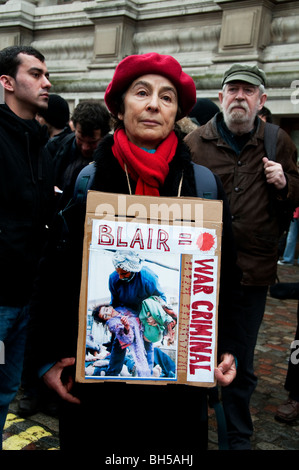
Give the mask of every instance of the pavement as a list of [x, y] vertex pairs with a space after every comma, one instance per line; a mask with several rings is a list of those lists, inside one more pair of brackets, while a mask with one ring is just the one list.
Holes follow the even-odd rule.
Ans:
[[[259, 381], [251, 401], [251, 410], [254, 426], [254, 432], [252, 443], [252, 450], [266, 451], [299, 450], [299, 418], [294, 424], [286, 424], [278, 422], [274, 418], [276, 407], [287, 399], [287, 393], [284, 389], [284, 383], [287, 370], [290, 345], [294, 339], [297, 323], [297, 300], [282, 300], [274, 299], [268, 296], [264, 319], [259, 334], [255, 357], [255, 368]], [[59, 450], [58, 419], [42, 413], [37, 413], [25, 419], [18, 416], [17, 408], [20, 392], [10, 407], [3, 438], [3, 450]], [[278, 266], [278, 277], [280, 282], [299, 282], [299, 265], [293, 266]], [[212, 408], [209, 412], [209, 450], [218, 450], [217, 422], [214, 411]]]
[[[288, 365], [290, 345], [294, 339], [297, 326], [297, 300], [281, 300], [272, 298], [268, 295], [264, 318], [259, 333], [255, 354], [255, 372], [258, 378], [258, 384], [251, 400], [251, 412], [254, 428], [254, 434], [252, 440], [252, 450], [280, 451], [285, 450], [299, 450], [299, 419], [293, 424], [280, 423], [274, 419], [276, 408], [288, 399], [288, 394], [284, 388], [284, 384]], [[278, 278], [280, 282], [299, 282], [299, 265], [292, 266], [278, 266]], [[211, 412], [210, 420], [209, 449], [218, 449], [217, 434], [217, 426], [214, 412]]]

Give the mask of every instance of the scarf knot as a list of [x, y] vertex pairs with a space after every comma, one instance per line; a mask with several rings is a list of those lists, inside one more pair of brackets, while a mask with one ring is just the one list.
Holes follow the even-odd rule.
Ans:
[[135, 195], [144, 195], [159, 196], [159, 189], [163, 184], [169, 172], [169, 164], [172, 160], [175, 154], [178, 142], [177, 137], [173, 130], [169, 135], [158, 147], [154, 154], [142, 149], [129, 141], [124, 130], [120, 128], [115, 131], [114, 136], [114, 143], [112, 147], [113, 154], [117, 159], [123, 169], [127, 168], [130, 176], [137, 182]]

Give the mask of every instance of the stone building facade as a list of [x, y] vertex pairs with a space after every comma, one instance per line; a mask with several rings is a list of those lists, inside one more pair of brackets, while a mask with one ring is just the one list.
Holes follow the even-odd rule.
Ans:
[[234, 62], [256, 64], [265, 70], [268, 80], [267, 90], [268, 98], [266, 105], [274, 115], [274, 120], [287, 130], [299, 144], [299, 1], [281, 0], [91, 0], [83, 1], [41, 0], [0, 0], [0, 48], [15, 44], [31, 44], [45, 55], [54, 91], [67, 99], [72, 109], [81, 100], [102, 100], [107, 85], [118, 62], [127, 55], [154, 51], [174, 56], [181, 64], [184, 70], [192, 76], [196, 84], [198, 97], [208, 97], [217, 102], [222, 73]]

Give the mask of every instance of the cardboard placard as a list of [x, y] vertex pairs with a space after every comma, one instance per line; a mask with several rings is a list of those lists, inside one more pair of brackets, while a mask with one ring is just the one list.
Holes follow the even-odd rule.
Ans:
[[[125, 381], [132, 383], [151, 383], [155, 384], [182, 383], [196, 386], [211, 387], [215, 385], [214, 372], [217, 355], [217, 324], [222, 226], [222, 201], [193, 198], [159, 198], [144, 196], [130, 196], [89, 191], [87, 198], [79, 315], [78, 347], [76, 373], [76, 381], [81, 382]], [[113, 262], [115, 256], [122, 256], [128, 252], [141, 258], [141, 270], [128, 282], [119, 280]], [[136, 297], [126, 305], [124, 294], [130, 284], [130, 289], [136, 289]], [[96, 322], [92, 313], [95, 309], [97, 319], [99, 305], [107, 306], [100, 308], [101, 315], [107, 311], [105, 323]], [[115, 337], [116, 347], [111, 351], [112, 341]], [[117, 296], [120, 288], [122, 293], [121, 302]], [[113, 301], [113, 310], [110, 306]]]

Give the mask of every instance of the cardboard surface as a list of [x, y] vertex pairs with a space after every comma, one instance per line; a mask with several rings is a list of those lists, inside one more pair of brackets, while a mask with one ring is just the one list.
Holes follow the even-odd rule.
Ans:
[[[215, 385], [214, 375], [217, 353], [217, 320], [222, 224], [222, 202], [193, 198], [159, 198], [143, 196], [130, 196], [88, 191], [79, 315], [79, 326], [76, 380], [80, 382], [126, 381], [132, 383], [152, 383], [156, 384], [181, 383], [197, 386], [211, 387]], [[156, 280], [163, 298], [155, 296], [137, 304], [143, 307], [141, 312], [130, 304], [120, 306], [112, 295], [114, 283], [120, 287], [113, 263], [114, 254], [132, 251], [143, 259], [140, 277], [144, 273]], [[111, 356], [106, 350], [113, 332], [119, 340], [125, 359], [120, 375], [106, 375]], [[115, 317], [104, 325], [94, 322], [92, 310], [100, 304], [110, 304], [113, 297]], [[139, 354], [143, 343], [154, 352], [154, 371], [148, 375]], [[156, 340], [156, 327], [161, 319], [159, 339], [153, 343], [146, 336], [149, 329]], [[148, 327], [148, 317], [142, 319], [142, 312], [146, 312], [154, 324], [155, 331]], [[169, 325], [173, 319], [168, 312], [176, 313], [177, 322], [173, 330]], [[131, 322], [129, 328], [123, 328], [124, 316]], [[140, 330], [136, 326], [136, 317], [140, 326]], [[122, 282], [120, 288], [126, 288]], [[137, 282], [137, 277], [130, 282]]]

